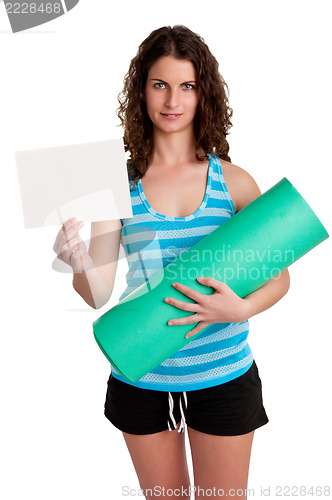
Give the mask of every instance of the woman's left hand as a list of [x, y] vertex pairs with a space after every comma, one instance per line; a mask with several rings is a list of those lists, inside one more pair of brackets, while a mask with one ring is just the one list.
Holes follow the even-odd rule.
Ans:
[[169, 297], [165, 298], [165, 302], [182, 310], [197, 313], [181, 318], [168, 320], [168, 324], [181, 325], [199, 322], [194, 329], [187, 333], [185, 338], [188, 338], [196, 334], [207, 326], [214, 323], [241, 322], [245, 321], [249, 318], [248, 302], [244, 299], [240, 298], [226, 283], [219, 281], [211, 277], [201, 279], [197, 278], [198, 282], [206, 286], [214, 288], [215, 292], [210, 295], [202, 294], [182, 284], [175, 282], [174, 288], [195, 301], [197, 303], [191, 303], [185, 302]]

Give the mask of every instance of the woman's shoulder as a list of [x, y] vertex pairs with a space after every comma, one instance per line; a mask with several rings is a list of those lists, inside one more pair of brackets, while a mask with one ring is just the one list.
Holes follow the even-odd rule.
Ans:
[[219, 158], [221, 165], [224, 181], [235, 206], [236, 212], [238, 212], [262, 194], [254, 178], [244, 169], [225, 160]]

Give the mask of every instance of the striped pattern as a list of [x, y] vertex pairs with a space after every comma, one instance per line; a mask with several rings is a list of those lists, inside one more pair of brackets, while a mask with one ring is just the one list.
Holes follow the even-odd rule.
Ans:
[[[120, 297], [120, 301], [130, 294], [156, 273], [225, 222], [235, 214], [235, 207], [225, 184], [219, 159], [213, 155], [209, 155], [209, 166], [208, 179], [205, 196], [199, 208], [192, 214], [186, 217], [170, 217], [156, 212], [150, 205], [145, 196], [140, 179], [136, 187], [131, 183], [131, 198], [133, 217], [121, 219], [122, 227], [121, 240], [127, 259], [129, 267], [126, 277], [127, 287]], [[236, 378], [246, 372], [254, 360], [247, 341], [249, 321], [239, 323], [219, 323], [211, 325], [189, 343], [135, 383], [128, 381], [112, 366], [112, 374], [117, 378], [136, 387], [164, 391], [184, 391], [201, 389], [221, 384]]]

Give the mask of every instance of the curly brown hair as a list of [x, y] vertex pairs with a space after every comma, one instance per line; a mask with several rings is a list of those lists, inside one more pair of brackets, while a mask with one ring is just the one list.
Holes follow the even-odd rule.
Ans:
[[210, 51], [203, 38], [186, 27], [181, 25], [177, 25], [173, 27], [167, 26], [154, 30], [140, 45], [137, 54], [131, 61], [129, 69], [124, 79], [124, 87], [118, 96], [119, 106], [117, 114], [124, 129], [124, 141], [125, 151], [130, 151], [130, 157], [127, 161], [128, 175], [136, 183], [145, 173], [149, 167], [153, 151], [153, 124], [147, 112], [143, 97], [148, 73], [153, 63], [161, 57], [170, 55], [178, 59], [185, 59], [191, 61], [195, 68], [198, 93], [199, 98], [194, 123], [194, 130], [196, 145], [196, 151], [203, 149], [204, 155], [200, 156], [196, 153], [197, 161], [203, 161], [208, 159], [208, 154], [214, 154], [225, 160], [230, 161], [229, 153], [229, 146], [226, 137], [232, 124], [230, 119], [234, 111], [229, 107], [228, 98], [229, 92], [228, 87], [218, 69], [220, 65]]

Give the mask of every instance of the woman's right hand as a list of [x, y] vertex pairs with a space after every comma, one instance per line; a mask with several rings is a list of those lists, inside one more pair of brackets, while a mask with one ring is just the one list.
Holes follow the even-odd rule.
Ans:
[[56, 238], [53, 248], [54, 252], [56, 253], [58, 258], [67, 264], [72, 267], [74, 273], [78, 273], [87, 272], [85, 271], [94, 266], [91, 258], [87, 251], [85, 244], [80, 237], [79, 230], [83, 227], [84, 223], [83, 221], [79, 221], [74, 217], [67, 220], [59, 231]]

